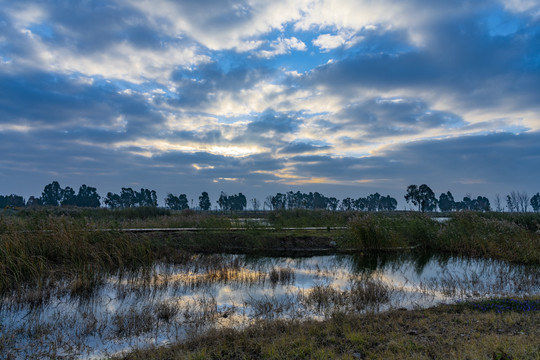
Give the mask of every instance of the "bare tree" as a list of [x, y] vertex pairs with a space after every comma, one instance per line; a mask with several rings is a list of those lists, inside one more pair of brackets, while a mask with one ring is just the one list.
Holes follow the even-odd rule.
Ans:
[[525, 192], [520, 192], [512, 191], [506, 198], [507, 204], [509, 211], [514, 212], [527, 212], [529, 204], [529, 195]]
[[501, 212], [503, 211], [503, 207], [500, 196], [499, 194], [496, 194], [494, 204], [495, 202], [495, 208], [497, 212]]
[[251, 204], [252, 204], [253, 210], [258, 211], [260, 206], [260, 202], [255, 198], [254, 198], [250, 200]]
[[270, 195], [268, 195], [265, 199], [263, 206], [264, 211], [265, 210], [267, 206], [269, 210], [271, 210], [273, 209], [272, 200], [272, 196]]
[[528, 211], [529, 201], [530, 200], [528, 194], [525, 192], [518, 192], [517, 194], [520, 206], [520, 208], [522, 212], [526, 212]]

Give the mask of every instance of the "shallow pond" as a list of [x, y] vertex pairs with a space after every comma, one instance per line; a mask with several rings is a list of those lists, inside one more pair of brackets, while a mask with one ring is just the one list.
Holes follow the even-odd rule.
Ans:
[[77, 293], [74, 281], [58, 286], [53, 292], [42, 293], [29, 289], [27, 293], [4, 297], [0, 303], [0, 358], [98, 358], [136, 347], [169, 343], [202, 333], [212, 327], [232, 326], [241, 327], [258, 320], [324, 318], [336, 312], [357, 312], [382, 311], [393, 308], [418, 308], [465, 299], [509, 295], [540, 295], [540, 276], [538, 268], [510, 264], [498, 261], [435, 256], [408, 253], [401, 255], [337, 255], [302, 257], [258, 257], [242, 255], [194, 255], [178, 265], [157, 264], [151, 269], [137, 273], [121, 273], [99, 280], [91, 293]]

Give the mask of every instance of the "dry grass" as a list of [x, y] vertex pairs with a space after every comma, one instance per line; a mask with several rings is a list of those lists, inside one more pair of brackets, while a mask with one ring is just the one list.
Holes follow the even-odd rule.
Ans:
[[354, 315], [335, 314], [332, 318], [321, 322], [313, 321], [262, 321], [242, 330], [225, 329], [212, 331], [204, 336], [169, 347], [135, 351], [123, 358], [126, 359], [331, 359], [540, 359], [540, 312], [509, 311], [500, 313], [493, 311], [480, 311], [464, 305], [444, 305], [435, 308], [411, 311], [399, 310], [378, 314]]

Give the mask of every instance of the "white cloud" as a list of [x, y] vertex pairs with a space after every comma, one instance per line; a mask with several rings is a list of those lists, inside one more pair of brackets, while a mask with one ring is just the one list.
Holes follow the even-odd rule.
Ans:
[[234, 49], [232, 48], [244, 49], [258, 45], [252, 42], [253, 37], [267, 33], [274, 29], [282, 29], [283, 24], [301, 19], [301, 9], [306, 7], [310, 0], [249, 0], [241, 4], [231, 5], [230, 1], [216, 1], [206, 4], [198, 2], [176, 2], [168, 0], [119, 0], [127, 6], [134, 6], [149, 16], [155, 27], [161, 29], [162, 32], [176, 36], [188, 35], [211, 50]]
[[272, 42], [270, 45], [271, 50], [263, 50], [256, 54], [260, 57], [269, 58], [279, 55], [287, 54], [291, 52], [292, 50], [303, 51], [307, 50], [306, 44], [294, 37], [289, 38], [280, 38]]
[[313, 45], [314, 45], [320, 48], [322, 52], [327, 52], [333, 49], [343, 46], [346, 48], [350, 47], [361, 41], [364, 37], [356, 36], [351, 33], [341, 32], [336, 35], [328, 34], [322, 34], [317, 37], [317, 39], [313, 40]]
[[501, 0], [504, 6], [511, 11], [516, 12], [524, 12], [532, 14], [535, 16], [540, 16], [540, 3], [536, 0]]
[[36, 63], [35, 59], [18, 59], [18, 62], [31, 67], [39, 67], [47, 71], [54, 71], [62, 73], [76, 73], [88, 76], [100, 76], [111, 79], [118, 79], [136, 83], [140, 83], [150, 80], [166, 83], [172, 71], [178, 67], [186, 67], [208, 62], [210, 58], [199, 53], [195, 46], [186, 47], [171, 45], [160, 50], [136, 48], [130, 44], [125, 42], [114, 44], [106, 51], [89, 54], [82, 54], [65, 47], [48, 47], [37, 38], [33, 38], [32, 42], [40, 61]]

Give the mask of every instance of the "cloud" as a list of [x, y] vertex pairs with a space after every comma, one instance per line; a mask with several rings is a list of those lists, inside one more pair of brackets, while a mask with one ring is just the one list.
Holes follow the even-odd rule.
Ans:
[[199, 109], [209, 106], [219, 100], [219, 93], [234, 93], [237, 97], [244, 90], [248, 90], [254, 87], [267, 77], [272, 75], [272, 70], [265, 68], [236, 67], [226, 71], [222, 69], [215, 63], [210, 63], [201, 65], [191, 70], [184, 70], [175, 72], [172, 76], [171, 80], [175, 83], [176, 93], [176, 97], [168, 100], [169, 104], [173, 106], [180, 106], [186, 109]]
[[258, 119], [249, 123], [247, 127], [247, 133], [251, 135], [266, 136], [270, 136], [274, 134], [280, 135], [286, 133], [290, 133], [296, 131], [299, 123], [298, 119], [291, 115], [276, 112], [271, 110], [268, 110], [261, 115]]
[[279, 148], [279, 153], [288, 155], [293, 154], [300, 154], [313, 152], [317, 152], [329, 150], [333, 147], [326, 145], [319, 145], [303, 142], [296, 142], [288, 145], [280, 149]]
[[453, 128], [462, 127], [467, 124], [460, 117], [452, 113], [430, 109], [426, 103], [419, 99], [387, 98], [377, 98], [368, 100], [361, 103], [354, 103], [344, 108], [336, 117], [342, 119], [341, 124], [346, 130], [359, 130], [358, 134], [371, 138], [401, 135], [407, 136], [430, 132], [435, 129], [439, 130], [441, 134], [448, 134], [448, 130]]
[[290, 38], [280, 38], [272, 42], [270, 45], [271, 50], [263, 50], [259, 51], [258, 56], [266, 58], [271, 58], [276, 56], [290, 53], [292, 50], [303, 51], [307, 50], [306, 44], [294, 37]]

